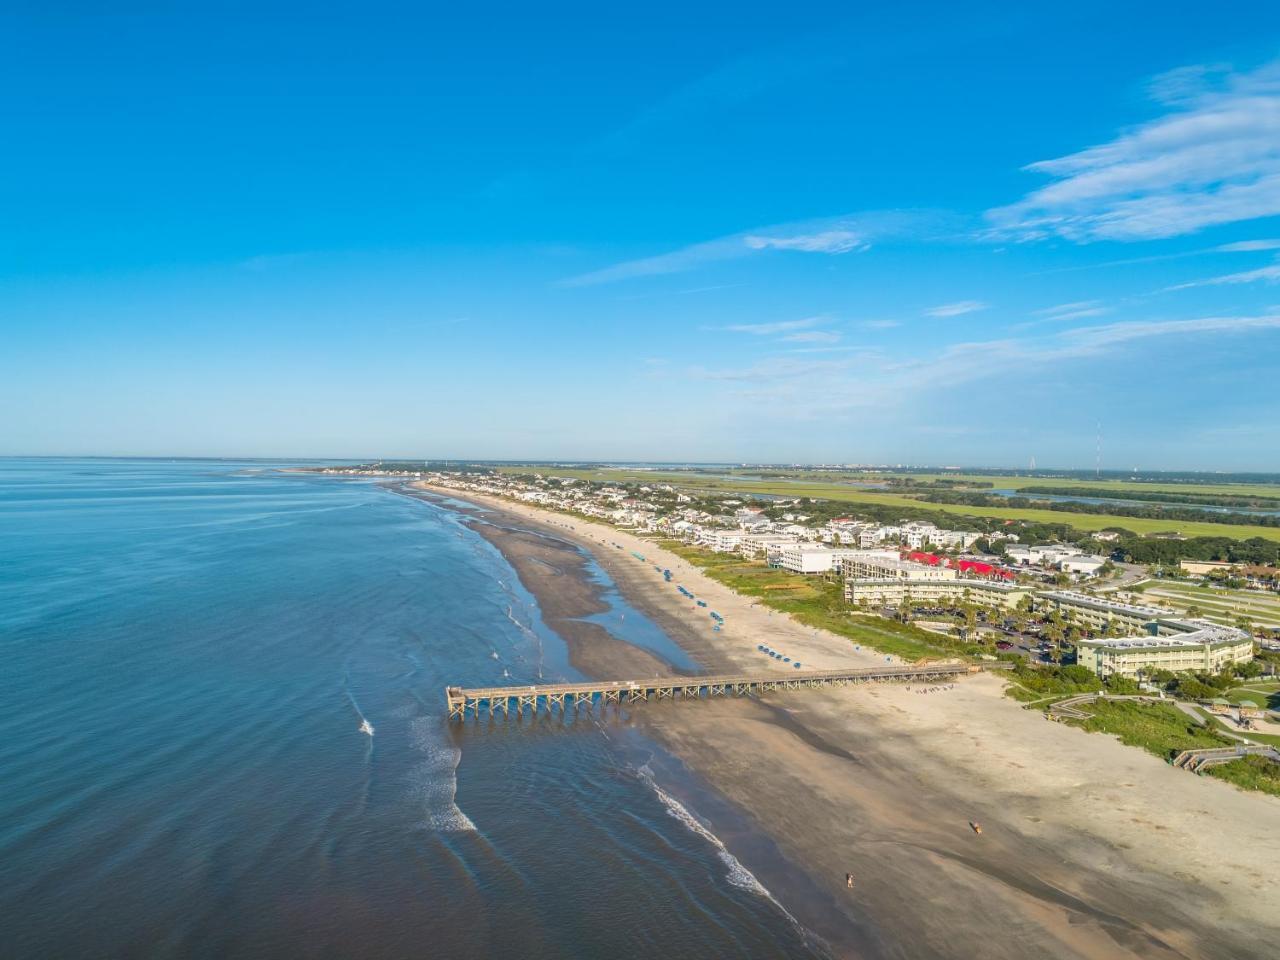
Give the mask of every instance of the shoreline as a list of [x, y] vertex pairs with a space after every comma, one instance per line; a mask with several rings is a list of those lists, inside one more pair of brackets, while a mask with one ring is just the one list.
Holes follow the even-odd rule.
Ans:
[[[928, 696], [897, 686], [820, 691], [756, 701], [715, 701], [688, 711], [657, 708], [633, 711], [631, 720], [754, 823], [792, 868], [802, 870], [824, 896], [793, 903], [765, 864], [745, 862], [796, 919], [831, 944], [837, 955], [935, 957], [1264, 957], [1280, 930], [1272, 905], [1280, 891], [1269, 872], [1280, 853], [1274, 831], [1251, 836], [1252, 825], [1280, 821], [1280, 804], [1178, 771], [1114, 740], [1045, 721], [1003, 697], [997, 677], [975, 677]], [[509, 522], [589, 551], [622, 595], [707, 669], [786, 669], [755, 651], [761, 639], [816, 668], [882, 663], [883, 657], [759, 607], [653, 544], [613, 528], [491, 497], [414, 483], [426, 492], [494, 511]], [[652, 567], [657, 561], [727, 617], [724, 630], [716, 634]], [[579, 635], [576, 646], [597, 649], [588, 672], [621, 670], [626, 656], [596, 636]], [[558, 580], [527, 586], [541, 604], [568, 581]], [[968, 829], [969, 818], [985, 824], [981, 839]], [[853, 891], [844, 890], [845, 871], [858, 877]]]

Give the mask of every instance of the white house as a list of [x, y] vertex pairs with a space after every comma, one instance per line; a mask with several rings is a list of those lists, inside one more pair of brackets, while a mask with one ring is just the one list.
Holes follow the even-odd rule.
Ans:
[[828, 548], [810, 544], [797, 544], [782, 547], [779, 554], [778, 565], [790, 571], [805, 574], [814, 574], [832, 571], [835, 551]]
[[1079, 555], [1062, 558], [1059, 562], [1059, 569], [1067, 573], [1076, 573], [1090, 576], [1097, 573], [1107, 562], [1103, 557], [1085, 555]]

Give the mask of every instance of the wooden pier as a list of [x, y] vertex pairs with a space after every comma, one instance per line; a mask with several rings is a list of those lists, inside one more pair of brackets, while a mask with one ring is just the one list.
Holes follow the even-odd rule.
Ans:
[[[924, 664], [825, 671], [798, 671], [790, 675], [779, 672], [763, 675], [681, 676], [642, 680], [477, 688], [445, 687], [450, 720], [466, 720], [469, 710], [478, 719], [486, 709], [490, 718], [497, 714], [522, 716], [526, 710], [533, 717], [542, 707], [551, 713], [558, 707], [563, 714], [569, 709], [590, 709], [593, 705], [630, 704], [655, 700], [683, 700], [732, 696], [755, 696], [770, 692], [883, 681], [924, 682], [944, 680], [979, 672], [988, 667], [963, 663], [931, 663]], [[991, 665], [997, 669], [1005, 665]]]

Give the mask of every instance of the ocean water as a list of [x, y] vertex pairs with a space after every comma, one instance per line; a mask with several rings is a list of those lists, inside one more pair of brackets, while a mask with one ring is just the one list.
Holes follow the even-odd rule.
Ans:
[[[636, 732], [620, 721], [546, 719], [448, 725], [442, 687], [570, 677], [563, 647], [501, 556], [449, 511], [366, 482], [294, 475], [262, 462], [0, 459], [0, 958], [122, 957], [781, 957], [810, 955], [805, 934], [654, 769], [671, 769]], [[615, 609], [601, 619], [654, 650], [671, 642], [613, 594]]]

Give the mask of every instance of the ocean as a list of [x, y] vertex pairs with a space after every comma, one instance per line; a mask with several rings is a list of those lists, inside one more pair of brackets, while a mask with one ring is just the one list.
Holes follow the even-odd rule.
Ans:
[[[564, 647], [502, 556], [452, 511], [371, 482], [285, 472], [276, 462], [0, 458], [0, 956], [5, 958], [142, 957], [598, 958], [808, 956], [810, 942], [772, 895], [730, 854], [697, 810], [698, 784], [624, 721], [595, 718], [446, 723], [443, 687], [572, 678]], [[683, 656], [657, 628], [610, 590], [609, 629], [674, 661]]]

